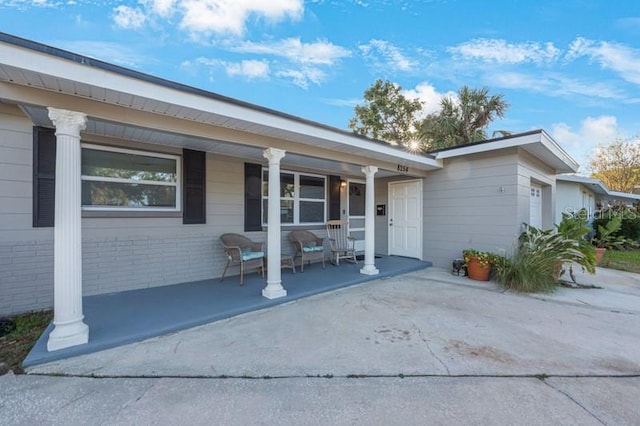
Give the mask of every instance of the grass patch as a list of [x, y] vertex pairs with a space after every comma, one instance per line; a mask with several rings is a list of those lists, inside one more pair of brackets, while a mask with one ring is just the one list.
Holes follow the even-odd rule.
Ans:
[[636, 273], [640, 273], [640, 250], [607, 250], [605, 253], [600, 265], [602, 267], [625, 271]]
[[6, 363], [9, 369], [18, 374], [23, 373], [21, 364], [44, 330], [52, 320], [53, 314], [52, 310], [47, 310], [22, 314], [6, 318], [15, 322], [17, 328], [5, 336], [0, 337], [0, 362]]

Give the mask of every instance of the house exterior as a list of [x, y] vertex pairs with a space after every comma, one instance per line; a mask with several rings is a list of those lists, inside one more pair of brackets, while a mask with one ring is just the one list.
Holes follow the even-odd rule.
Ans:
[[524, 221], [552, 227], [555, 209], [556, 174], [575, 172], [578, 166], [543, 130], [535, 131], [424, 155], [413, 153], [345, 131], [26, 40], [0, 32], [0, 316], [54, 306], [54, 329], [49, 338], [49, 351], [86, 343], [89, 332], [82, 315], [82, 296], [107, 293], [220, 277], [227, 261], [218, 239], [223, 233], [236, 232], [266, 243], [269, 264], [263, 296], [273, 299], [287, 294], [279, 269], [281, 254], [292, 252], [287, 236], [292, 229], [308, 229], [324, 237], [326, 220], [345, 219], [364, 257], [361, 274], [376, 275], [375, 254], [416, 257], [446, 268], [466, 247], [496, 251], [510, 251]]
[[634, 194], [611, 191], [603, 182], [598, 179], [575, 175], [560, 175], [556, 177], [557, 197], [555, 219], [558, 224], [562, 219], [562, 213], [567, 213], [572, 214], [584, 209], [586, 210], [590, 220], [592, 220], [597, 211], [608, 206], [619, 205], [627, 205], [629, 206], [640, 203], [640, 194]]

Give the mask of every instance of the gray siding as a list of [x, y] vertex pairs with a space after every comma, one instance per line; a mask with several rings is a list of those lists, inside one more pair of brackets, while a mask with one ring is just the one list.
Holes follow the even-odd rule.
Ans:
[[51, 306], [53, 298], [53, 230], [49, 228], [32, 228], [32, 125], [30, 120], [16, 107], [0, 103], [0, 315], [38, 309]]
[[423, 189], [424, 220], [423, 237], [423, 259], [432, 261], [435, 266], [449, 268], [453, 259], [460, 258], [463, 249], [470, 248], [495, 252], [510, 252], [513, 248], [515, 239], [520, 229], [517, 218], [519, 189], [517, 176], [518, 166], [517, 150], [513, 149], [500, 153], [487, 153], [446, 160], [443, 169], [433, 172], [425, 179]]
[[[208, 153], [207, 158], [207, 223], [200, 225], [182, 225], [182, 217], [84, 217], [82, 221], [83, 243], [83, 295], [89, 295], [152, 287], [219, 277], [224, 269], [226, 258], [219, 242], [219, 236], [226, 232], [244, 233], [244, 164], [243, 159], [219, 156]], [[32, 228], [32, 125], [19, 109], [0, 104], [0, 315], [4, 315], [52, 307], [53, 303], [53, 228]], [[171, 153], [181, 153], [174, 148], [111, 140], [91, 140], [85, 142], [98, 143]], [[282, 253], [293, 253], [293, 248], [288, 239], [289, 229], [282, 227]], [[254, 232], [245, 234], [256, 241], [266, 242], [266, 232]], [[315, 234], [326, 237], [325, 229], [315, 229]], [[229, 273], [238, 274], [237, 267]]]

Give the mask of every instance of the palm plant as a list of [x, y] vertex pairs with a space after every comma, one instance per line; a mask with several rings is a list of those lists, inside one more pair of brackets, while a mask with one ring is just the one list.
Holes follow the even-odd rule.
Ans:
[[525, 292], [534, 292], [538, 291], [549, 292], [554, 290], [558, 280], [560, 266], [567, 262], [575, 262], [586, 265], [590, 265], [589, 253], [581, 250], [580, 241], [569, 237], [556, 230], [541, 230], [524, 223], [525, 230], [520, 236], [518, 250], [513, 258], [498, 276], [498, 281], [507, 288]]
[[456, 99], [447, 96], [441, 100], [441, 110], [437, 113], [428, 115], [422, 122], [419, 129], [419, 135], [433, 150], [462, 145], [487, 139], [486, 128], [497, 117], [502, 118], [508, 106], [502, 95], [489, 95], [488, 88], [474, 89], [464, 86], [459, 91]]
[[592, 244], [586, 238], [591, 231], [588, 221], [586, 209], [582, 209], [578, 213], [573, 215], [566, 213], [562, 213], [562, 221], [556, 227], [556, 231], [568, 239], [572, 239], [578, 242], [578, 249], [583, 255], [573, 259], [569, 265], [569, 274], [574, 284], [576, 281], [573, 271], [573, 262], [579, 263], [583, 270], [593, 274], [595, 273], [596, 259], [595, 251]]

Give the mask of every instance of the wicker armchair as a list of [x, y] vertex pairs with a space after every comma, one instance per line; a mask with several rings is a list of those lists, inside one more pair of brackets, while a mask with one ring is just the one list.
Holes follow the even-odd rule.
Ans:
[[321, 259], [323, 270], [325, 267], [325, 257], [323, 243], [323, 238], [318, 237], [310, 231], [302, 230], [291, 231], [288, 238], [295, 247], [296, 251], [294, 258], [301, 257], [301, 272], [304, 272], [304, 265], [305, 261], [310, 264], [312, 260]]
[[355, 238], [349, 235], [348, 225], [346, 221], [338, 220], [331, 220], [326, 223], [326, 227], [330, 244], [332, 255], [331, 261], [336, 265], [339, 265], [340, 259], [345, 259], [353, 263], [358, 264], [355, 253]]
[[246, 237], [239, 234], [228, 233], [222, 235], [220, 239], [227, 257], [227, 262], [224, 271], [220, 280], [223, 280], [229, 267], [239, 265], [240, 267], [240, 285], [243, 285], [243, 277], [245, 268], [255, 267], [260, 269], [262, 277], [264, 277], [264, 262], [265, 254], [262, 243], [253, 242]]

